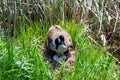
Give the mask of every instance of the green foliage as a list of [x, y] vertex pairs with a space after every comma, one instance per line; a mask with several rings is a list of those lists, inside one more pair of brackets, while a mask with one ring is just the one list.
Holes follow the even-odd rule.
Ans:
[[18, 34], [17, 32], [16, 35], [12, 38], [2, 38], [1, 36], [0, 43], [0, 80], [60, 80], [85, 80], [100, 80], [98, 79], [105, 80], [114, 80], [119, 78], [119, 76], [117, 73], [115, 77], [114, 75], [115, 71], [114, 65], [115, 67], [115, 64], [111, 57], [107, 56], [106, 51], [105, 52], [102, 48], [96, 47], [91, 43], [90, 43], [88, 38], [86, 34], [83, 33], [83, 24], [77, 24], [74, 22], [66, 22], [65, 24], [61, 23], [60, 25], [67, 30], [70, 34], [72, 38], [74, 44], [74, 48], [76, 51], [76, 57], [75, 68], [68, 71], [67, 72], [63, 71], [64, 67], [65, 64], [63, 62], [63, 65], [60, 70], [50, 70], [48, 65], [50, 64], [45, 62], [44, 62], [42, 54], [43, 54], [43, 50], [39, 49], [39, 46], [44, 46], [45, 36], [47, 31], [49, 27], [49, 24], [46, 23], [46, 26], [41, 26], [41, 24], [37, 23], [31, 23], [27, 25], [21, 25], [21, 32]]

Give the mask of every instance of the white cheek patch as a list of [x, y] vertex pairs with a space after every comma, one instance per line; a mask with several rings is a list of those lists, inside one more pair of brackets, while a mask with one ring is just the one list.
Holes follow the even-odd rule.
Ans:
[[59, 44], [61, 40], [59, 38], [58, 40]]

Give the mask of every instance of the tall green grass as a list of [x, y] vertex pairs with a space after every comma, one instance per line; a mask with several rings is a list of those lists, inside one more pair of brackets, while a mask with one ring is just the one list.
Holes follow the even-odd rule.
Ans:
[[16, 31], [13, 38], [3, 38], [1, 37], [5, 35], [1, 35], [0, 44], [0, 80], [74, 80], [113, 80], [118, 79], [119, 76], [120, 75], [115, 73], [115, 64], [114, 60], [106, 54], [106, 51], [99, 47], [94, 46], [94, 44], [89, 41], [89, 39], [85, 33], [84, 35], [83, 28], [83, 24], [77, 24], [74, 22], [66, 22], [63, 24], [62, 22], [60, 25], [67, 30], [70, 34], [72, 38], [74, 44], [74, 48], [76, 52], [76, 57], [75, 68], [65, 72], [62, 68], [64, 68], [64, 66], [60, 68], [62, 69], [57, 70], [53, 70], [49, 69], [49, 63], [46, 63], [43, 58], [43, 49], [39, 49], [41, 48], [39, 46], [43, 47], [44, 46], [45, 36], [47, 31], [49, 27], [49, 24], [44, 25], [46, 26], [41, 26], [41, 24], [39, 23], [31, 23], [27, 25], [21, 25], [21, 32], [18, 34]]

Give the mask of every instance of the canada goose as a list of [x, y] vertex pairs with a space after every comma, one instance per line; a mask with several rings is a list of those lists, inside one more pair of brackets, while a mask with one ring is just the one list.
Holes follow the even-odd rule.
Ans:
[[52, 25], [49, 29], [46, 36], [45, 47], [45, 52], [49, 58], [50, 57], [52, 59], [57, 61], [58, 59], [58, 62], [64, 59], [65, 61], [66, 57], [65, 55], [69, 53], [69, 48], [71, 48], [73, 44], [72, 45], [72, 40], [68, 32], [60, 27], [61, 26], [56, 25]]

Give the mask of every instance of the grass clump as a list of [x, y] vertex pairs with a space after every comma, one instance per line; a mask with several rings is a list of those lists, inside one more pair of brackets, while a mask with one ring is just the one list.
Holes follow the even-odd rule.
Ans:
[[76, 52], [76, 57], [75, 68], [65, 72], [66, 71], [63, 71], [64, 66], [59, 70], [50, 70], [48, 65], [50, 64], [43, 61], [43, 49], [38, 48], [41, 47], [45, 48], [43, 44], [45, 40], [45, 36], [49, 27], [48, 23], [47, 25], [42, 27], [39, 23], [32, 23], [28, 25], [25, 26], [28, 28], [23, 27], [20, 34], [17, 34], [13, 37], [15, 38], [4, 38], [0, 40], [0, 80], [25, 80], [70, 80], [79, 80], [83, 79], [88, 80], [96, 80], [100, 79], [105, 80], [113, 80], [118, 79], [119, 75], [118, 74], [114, 75], [113, 73], [115, 73], [114, 64], [115, 64], [111, 57], [107, 56], [106, 51], [101, 48], [93, 45], [93, 43], [89, 42], [89, 39], [85, 33], [84, 35], [83, 28], [83, 24], [77, 24], [74, 22], [66, 22], [63, 24], [62, 22], [60, 25], [67, 30], [70, 34], [72, 38], [74, 46], [74, 48]]

